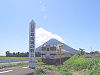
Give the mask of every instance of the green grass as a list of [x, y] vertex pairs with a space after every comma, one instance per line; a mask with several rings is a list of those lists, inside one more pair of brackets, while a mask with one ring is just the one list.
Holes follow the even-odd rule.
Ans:
[[34, 74], [37, 75], [46, 75], [45, 70], [44, 72], [44, 68], [37, 68], [34, 70]]
[[0, 55], [0, 60], [13, 60], [24, 59], [28, 59], [28, 57], [7, 57], [3, 56], [2, 58]]
[[[0, 56], [0, 60], [11, 60], [24, 59], [29, 59], [29, 57], [10, 57]], [[5, 68], [13, 67], [20, 66], [24, 66], [29, 64], [27, 63], [19, 63], [17, 64], [4, 66], [0, 66], [0, 69]], [[35, 60], [37, 61], [36, 64], [36, 65], [43, 64], [42, 59], [41, 61], [41, 57], [37, 57], [35, 58], [39, 60]]]
[[60, 65], [56, 67], [58, 68], [57, 72], [59, 72], [64, 75], [72, 75], [71, 71], [70, 73], [68, 69], [68, 67], [67, 69], [65, 65]]
[[100, 65], [94, 65], [89, 72], [90, 74], [91, 75], [100, 75]]
[[63, 65], [58, 67], [59, 68], [64, 69], [62, 70], [67, 69], [73, 69], [77, 71], [81, 71], [85, 69], [88, 69], [88, 71], [87, 75], [100, 75], [100, 59], [98, 58], [86, 58], [82, 56], [75, 55], [73, 56], [69, 59], [66, 61], [65, 61]]
[[[29, 57], [12, 57], [0, 56], [0, 60], [12, 60], [25, 59], [29, 59]], [[40, 59], [42, 57], [36, 57], [36, 59]]]
[[36, 65], [41, 65], [45, 63], [42, 62], [36, 62]]
[[57, 69], [52, 65], [45, 65], [43, 66], [47, 69], [56, 71]]
[[[51, 65], [47, 65], [42, 62], [42, 60], [38, 59], [40, 60], [36, 60], [36, 68], [34, 72], [36, 75], [46, 75], [44, 72], [48, 70], [52, 70], [53, 71], [58, 72], [63, 75], [72, 75], [72, 73], [68, 71], [68, 69], [65, 70], [63, 66], [64, 65], [57, 66]], [[42, 66], [42, 64], [43, 64], [43, 65]]]
[[72, 65], [75, 70], [80, 70], [88, 68], [92, 61], [92, 60], [82, 58], [78, 58], [78, 59], [74, 61]]
[[57, 66], [49, 65], [45, 65], [44, 68], [50, 70], [54, 70], [52, 71], [58, 72], [63, 75], [72, 75], [72, 73], [68, 71], [68, 69], [65, 70], [63, 66], [64, 65]]
[[63, 75], [72, 75], [72, 73], [68, 71], [66, 71], [58, 70], [57, 72], [61, 73]]

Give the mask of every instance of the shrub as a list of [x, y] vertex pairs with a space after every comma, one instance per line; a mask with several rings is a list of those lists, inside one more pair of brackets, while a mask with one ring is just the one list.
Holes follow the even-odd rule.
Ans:
[[43, 69], [44, 68], [36, 68], [34, 71], [35, 75], [42, 75], [46, 74]]
[[[68, 71], [66, 70], [72, 68], [75, 70], [79, 70], [88, 69], [89, 73], [88, 71], [89, 75], [100, 75], [100, 58], [86, 58], [82, 56], [75, 55], [73, 56], [69, 59], [65, 61], [63, 66], [61, 66], [57, 67], [62, 69], [63, 72], [65, 70]], [[66, 68], [67, 68], [68, 69], [66, 69]]]
[[74, 61], [78, 59], [80, 57], [77, 55], [72, 56], [70, 59], [67, 60], [63, 63], [65, 67], [70, 68], [73, 66], [74, 65], [72, 65]]
[[46, 67], [47, 69], [56, 71], [56, 68], [54, 66], [50, 65], [45, 65], [45, 69]]
[[76, 70], [80, 70], [88, 68], [90, 63], [91, 63], [91, 60], [88, 60], [84, 58], [79, 58], [72, 63], [74, 64], [72, 64], [74, 69]]
[[95, 65], [91, 68], [90, 73], [90, 75], [100, 75], [100, 65]]
[[72, 73], [68, 71], [68, 68], [64, 65], [59, 65], [57, 68], [59, 69], [56, 71], [64, 75], [72, 75]]
[[58, 72], [64, 75], [72, 75], [72, 73], [67, 71], [58, 70]]

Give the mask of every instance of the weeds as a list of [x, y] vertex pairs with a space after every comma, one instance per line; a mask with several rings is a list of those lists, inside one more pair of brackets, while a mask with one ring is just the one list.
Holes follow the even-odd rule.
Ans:
[[5, 68], [7, 68], [19, 66], [25, 66], [29, 64], [22, 63], [18, 63], [18, 64], [13, 65], [1, 66], [0, 65], [0, 69]]
[[75, 55], [73, 56], [69, 59], [66, 61], [65, 61], [63, 65], [57, 68], [61, 68], [64, 72], [64, 70], [72, 68], [73, 69], [77, 71], [81, 71], [85, 69], [88, 69], [89, 73], [89, 75], [100, 75], [100, 59], [98, 58], [86, 58], [81, 56]]
[[34, 71], [35, 74], [38, 75], [46, 75], [45, 70], [44, 72], [44, 68], [36, 68]]

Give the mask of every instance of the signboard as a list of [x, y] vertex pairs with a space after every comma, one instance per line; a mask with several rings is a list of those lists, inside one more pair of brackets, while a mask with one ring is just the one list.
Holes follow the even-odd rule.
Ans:
[[35, 69], [35, 22], [32, 20], [29, 25], [29, 68]]
[[64, 46], [65, 45], [61, 44], [56, 45], [59, 47], [57, 48], [64, 48]]

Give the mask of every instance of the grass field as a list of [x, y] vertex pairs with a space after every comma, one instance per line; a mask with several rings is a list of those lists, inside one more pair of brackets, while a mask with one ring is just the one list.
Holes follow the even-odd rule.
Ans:
[[[46, 75], [44, 72], [48, 70], [52, 70], [53, 71], [58, 72], [62, 75], [74, 75], [74, 73], [80, 73], [76, 75], [100, 75], [100, 58], [88, 58], [84, 57], [88, 55], [81, 56], [77, 55], [76, 55], [72, 56], [71, 58], [67, 60], [61, 65], [56, 66], [52, 65], [46, 65], [46, 64], [42, 62], [41, 57], [37, 57], [35, 58], [40, 60], [36, 60], [36, 68], [35, 72], [37, 73], [41, 72], [39, 73], [44, 73], [42, 74], [38, 74], [41, 75]], [[0, 60], [9, 60], [24, 59], [28, 59], [28, 57], [0, 57]], [[23, 65], [22, 63], [21, 65]]]
[[[22, 66], [28, 66], [29, 64], [30, 63], [25, 63], [19, 62], [21, 63], [11, 64], [4, 66], [0, 66], [0, 69], [13, 67]], [[28, 57], [10, 57], [0, 56], [0, 60], [11, 60], [24, 59], [28, 59]], [[39, 60], [36, 60], [36, 65], [44, 64], [43, 63], [41, 59], [41, 57], [37, 57], [35, 58]]]
[[73, 70], [77, 72], [81, 72], [82, 74], [80, 75], [100, 75], [100, 58], [86, 58], [81, 56], [75, 55], [73, 56], [69, 59], [64, 62], [63, 65], [58, 66], [58, 67], [60, 70], [61, 71], [65, 71], [66, 73], [66, 70]]
[[[0, 56], [0, 60], [12, 60], [25, 59], [29, 59], [29, 57], [12, 57]], [[40, 59], [42, 57], [36, 57], [36, 59]]]

